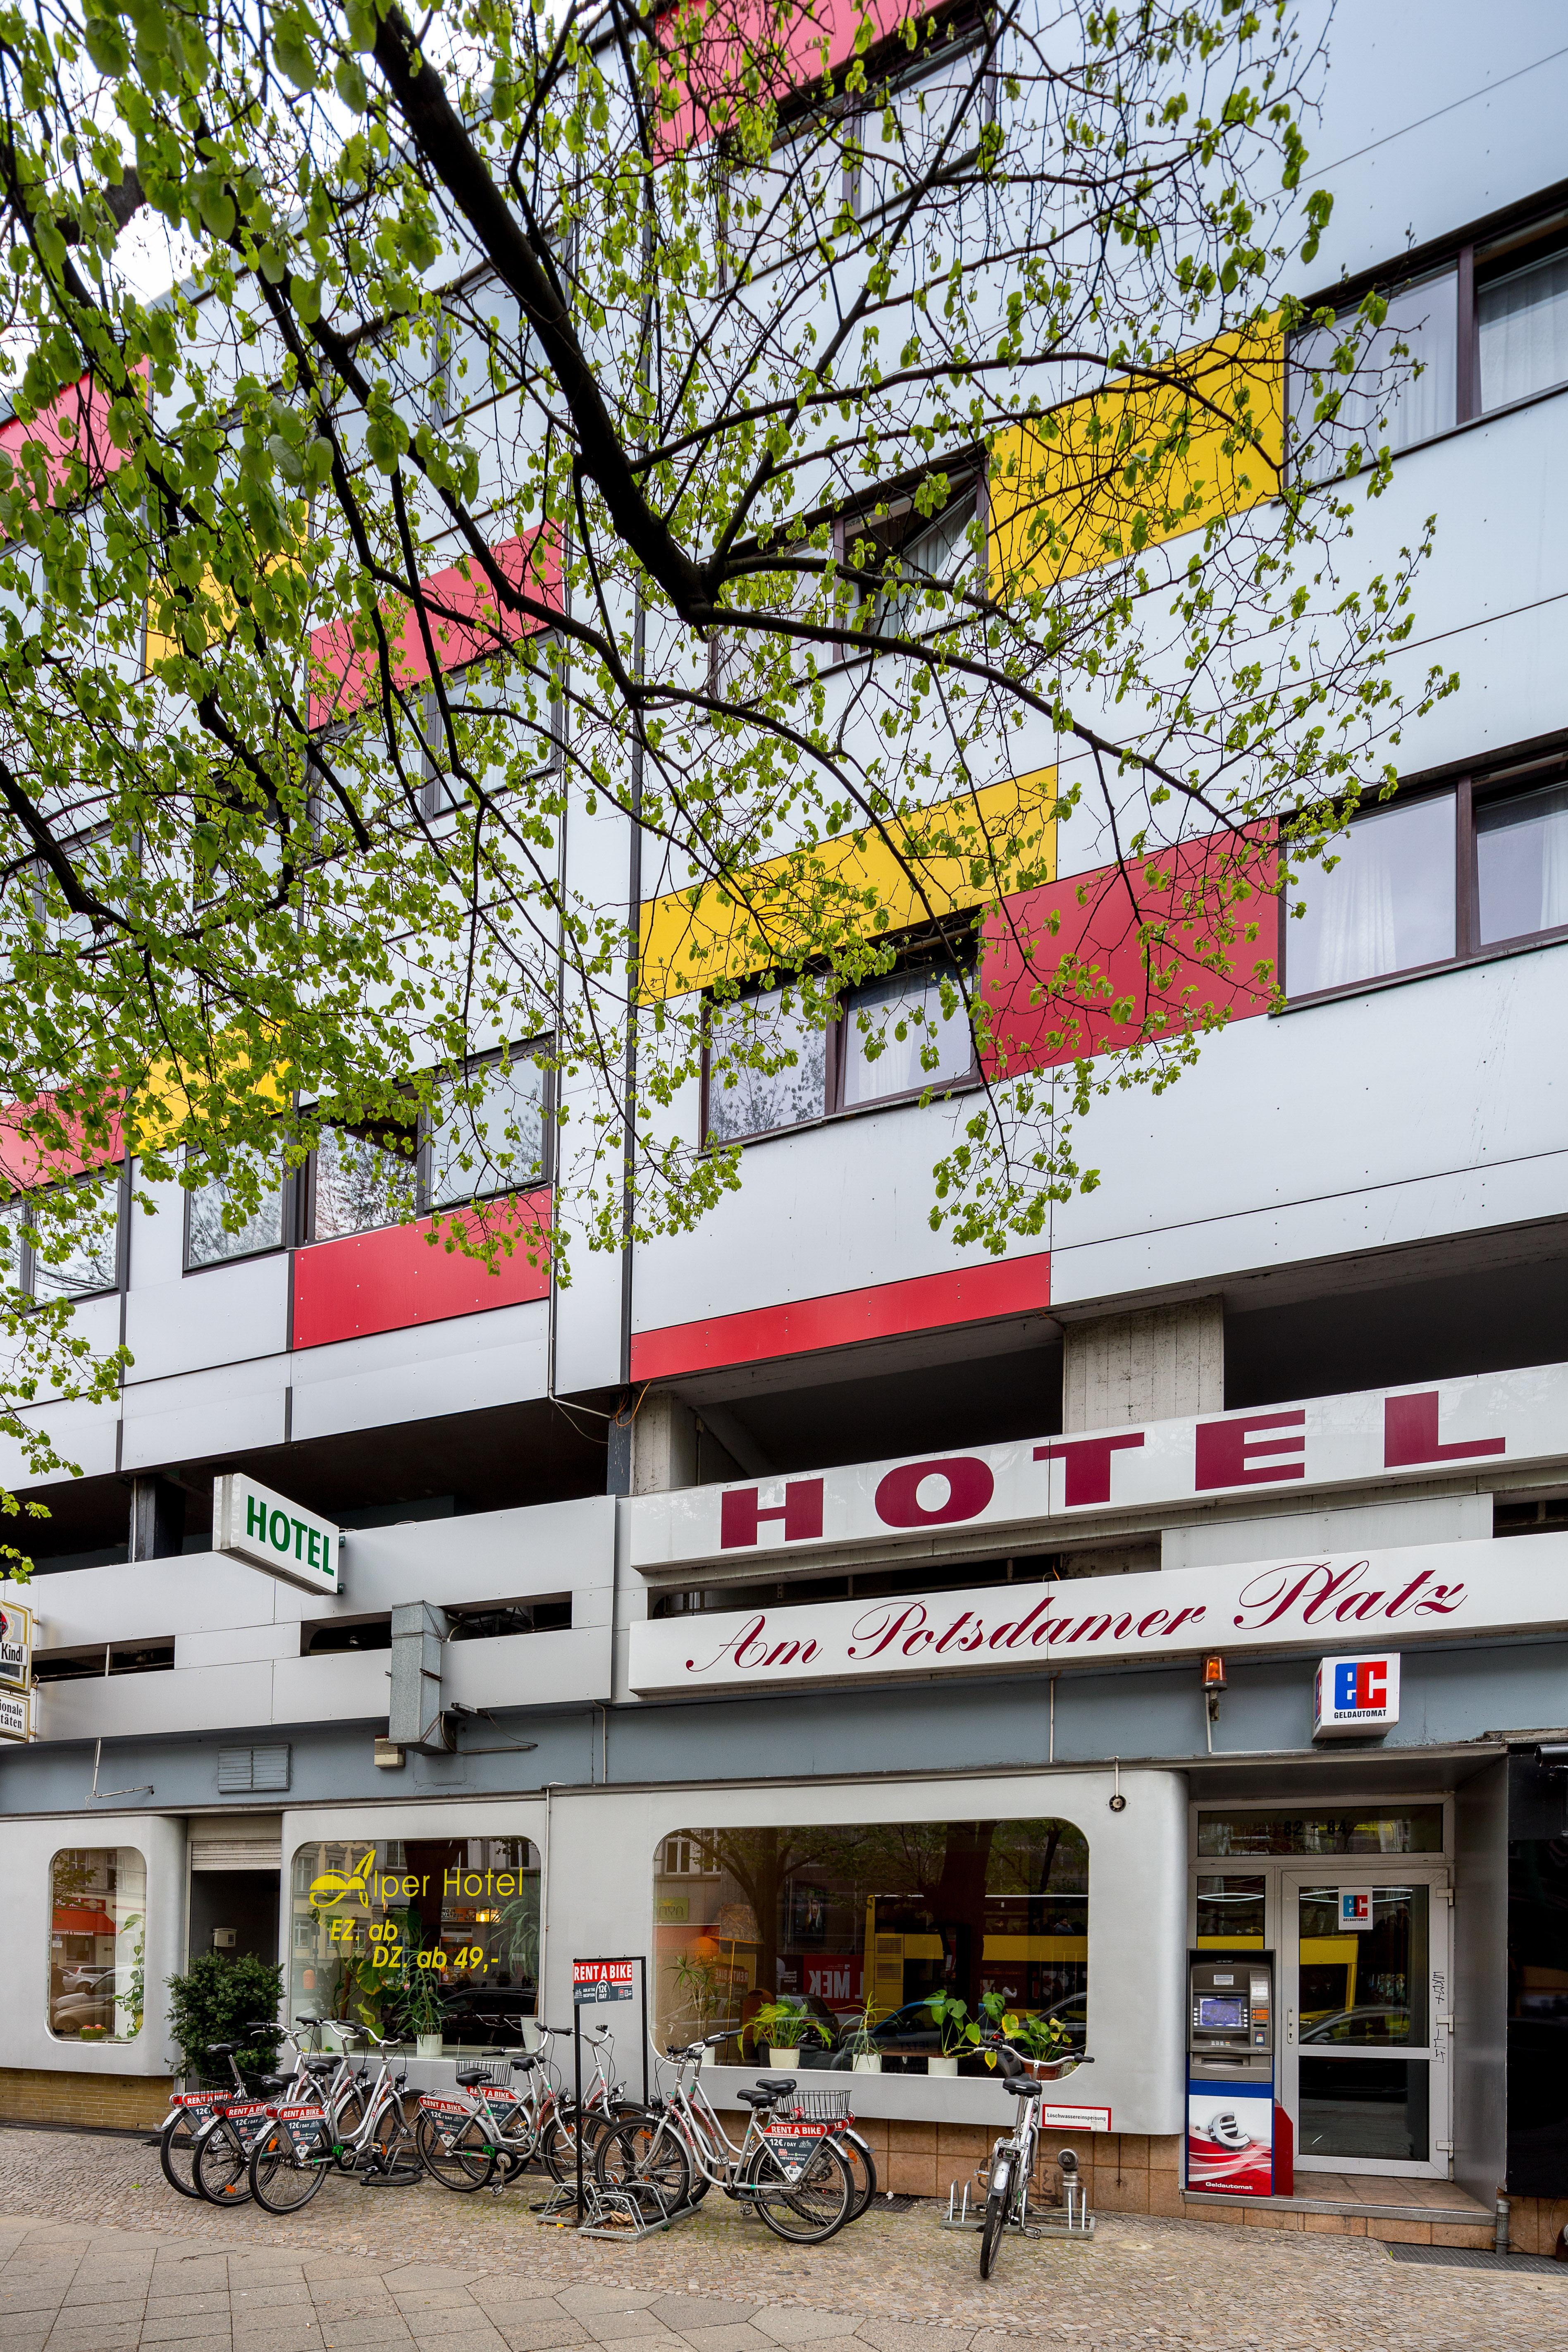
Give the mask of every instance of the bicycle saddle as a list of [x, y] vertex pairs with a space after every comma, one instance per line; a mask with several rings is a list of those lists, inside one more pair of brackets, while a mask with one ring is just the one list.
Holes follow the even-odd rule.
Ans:
[[490, 2077], [487, 2069], [481, 2066], [458, 2069], [455, 2079], [458, 2086], [468, 2088], [490, 2084]]
[[770, 2098], [781, 2098], [793, 2093], [796, 2086], [796, 2077], [767, 2075], [758, 2077], [757, 2085], [758, 2090], [766, 2093]]
[[1043, 2095], [1043, 2084], [1035, 2079], [1009, 2079], [1004, 2083], [1004, 2088], [1009, 2095], [1026, 2099], [1037, 2099]]
[[208, 2045], [208, 2054], [215, 2057], [226, 2057], [247, 2045], [233, 2042], [226, 2042]]
[[542, 2063], [536, 2053], [524, 2053], [510, 2058], [510, 2064], [513, 2070], [525, 2071], [536, 2068]]
[[773, 2104], [773, 2095], [760, 2088], [742, 2087], [734, 2094], [742, 2105], [758, 2110], [769, 2109]]
[[326, 2055], [311, 2055], [302, 2058], [300, 2063], [303, 2071], [311, 2075], [324, 2078], [336, 2073], [339, 2062], [336, 2058]]

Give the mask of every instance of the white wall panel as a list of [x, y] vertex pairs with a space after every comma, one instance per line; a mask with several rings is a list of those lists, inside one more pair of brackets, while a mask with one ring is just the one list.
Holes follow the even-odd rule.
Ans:
[[277, 1354], [288, 1347], [289, 1259], [280, 1253], [205, 1269], [174, 1280], [133, 1288], [127, 1301], [126, 1335], [135, 1360], [130, 1380], [137, 1384], [182, 1371]]
[[[6, 1822], [6, 1896], [0, 1907], [0, 1979], [7, 1988], [5, 2063], [7, 2066], [40, 2068], [89, 2075], [167, 2075], [175, 2063], [165, 2024], [163, 1990], [166, 1979], [185, 1967], [185, 1841], [184, 1822], [119, 1811], [107, 1814]], [[141, 1853], [147, 1870], [147, 1918], [143, 1966], [147, 2001], [142, 2031], [133, 2041], [94, 2044], [52, 2035], [46, 2022], [50, 1926], [50, 1864], [56, 1851], [78, 1846], [127, 1846]], [[89, 1758], [84, 1759], [82, 1798], [89, 1794]]]
[[275, 1358], [221, 1365], [126, 1390], [121, 1466], [127, 1471], [281, 1444], [287, 1430], [287, 1358]]
[[539, 1300], [300, 1351], [292, 1359], [294, 1390], [292, 1436], [297, 1440], [460, 1412], [471, 1412], [542, 1396], [547, 1388], [548, 1305]]

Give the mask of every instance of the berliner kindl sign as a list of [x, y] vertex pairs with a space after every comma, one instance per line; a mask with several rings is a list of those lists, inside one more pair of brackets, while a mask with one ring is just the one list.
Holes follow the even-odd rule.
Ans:
[[215, 1548], [313, 1592], [335, 1595], [340, 1591], [342, 1533], [338, 1528], [242, 1474], [228, 1474], [215, 1483]]

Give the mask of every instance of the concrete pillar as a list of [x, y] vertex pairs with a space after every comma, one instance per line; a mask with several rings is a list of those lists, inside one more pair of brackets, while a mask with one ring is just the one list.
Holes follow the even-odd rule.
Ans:
[[631, 1425], [632, 1450], [631, 1491], [634, 1495], [667, 1492], [698, 1485], [698, 1421], [692, 1410], [669, 1392], [644, 1393]]
[[1207, 1299], [1064, 1325], [1063, 1432], [1111, 1427], [1224, 1409], [1224, 1311], [1221, 1298]]
[[183, 1545], [187, 1499], [183, 1488], [157, 1475], [142, 1475], [132, 1478], [129, 1537], [129, 1558], [132, 1561], [180, 1555]]

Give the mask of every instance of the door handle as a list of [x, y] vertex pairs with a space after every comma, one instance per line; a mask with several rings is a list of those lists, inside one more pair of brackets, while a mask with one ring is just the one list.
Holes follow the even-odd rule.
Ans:
[[1286, 2040], [1288, 2045], [1294, 2042], [1294, 2013], [1292, 2010], [1288, 2009], [1286, 2012]]

